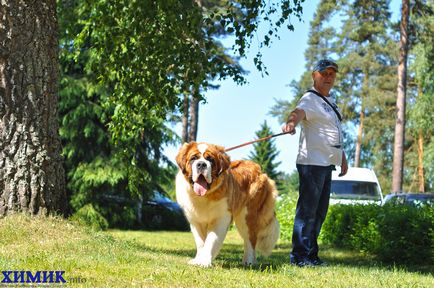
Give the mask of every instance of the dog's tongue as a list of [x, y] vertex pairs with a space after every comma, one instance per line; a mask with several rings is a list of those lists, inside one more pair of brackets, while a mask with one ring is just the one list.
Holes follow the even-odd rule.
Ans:
[[193, 188], [195, 192], [198, 196], [202, 196], [206, 193], [208, 188], [208, 184], [204, 177], [200, 175], [195, 183], [194, 181]]

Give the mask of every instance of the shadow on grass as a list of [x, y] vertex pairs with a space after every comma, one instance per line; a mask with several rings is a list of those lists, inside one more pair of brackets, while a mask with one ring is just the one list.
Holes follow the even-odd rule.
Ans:
[[[349, 250], [339, 249], [324, 245], [320, 246], [320, 256], [328, 265], [328, 267], [339, 266], [371, 269], [373, 268], [392, 271], [398, 269], [410, 272], [415, 272], [428, 275], [434, 275], [434, 267], [431, 265], [414, 265], [388, 264], [377, 260], [373, 257]], [[291, 244], [278, 244], [269, 258], [258, 257], [258, 264], [245, 266], [242, 262], [243, 254], [243, 244], [224, 243], [222, 248], [214, 263], [220, 267], [227, 269], [232, 269], [236, 268], [263, 271], [278, 271], [282, 266], [291, 265], [289, 261], [289, 253], [291, 249]], [[184, 249], [180, 247], [176, 249], [158, 248], [133, 241], [129, 243], [141, 251], [142, 249], [153, 253], [162, 253], [169, 254], [181, 257], [193, 258], [196, 253], [196, 249]], [[322, 269], [322, 267], [314, 269]]]
[[[420, 273], [428, 275], [434, 275], [434, 265], [396, 264], [384, 263], [372, 256], [347, 249], [341, 249], [325, 245], [320, 245], [320, 257], [331, 267], [335, 266], [346, 267], [365, 268], [369, 269], [373, 268], [392, 271], [401, 270]], [[266, 271], [277, 270], [283, 266], [290, 265], [289, 258], [289, 254], [291, 250], [291, 243], [279, 243], [269, 258], [258, 257], [258, 265], [244, 266], [242, 262], [243, 254], [243, 245], [236, 243], [228, 243], [225, 241], [221, 250], [214, 263], [222, 268], [227, 269], [239, 268], [252, 269], [260, 271]], [[122, 239], [139, 251], [144, 250], [153, 253], [161, 253], [168, 254], [180, 257], [192, 258], [196, 255], [193, 239], [190, 248], [183, 247], [181, 242], [178, 247], [170, 248], [162, 247], [130, 239]]]

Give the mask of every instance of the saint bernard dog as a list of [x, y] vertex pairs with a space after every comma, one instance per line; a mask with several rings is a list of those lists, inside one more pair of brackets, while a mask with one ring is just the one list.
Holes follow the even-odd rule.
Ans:
[[269, 256], [279, 237], [279, 225], [274, 211], [277, 192], [274, 182], [266, 174], [262, 173], [259, 165], [251, 161], [243, 160], [231, 162], [223, 147], [211, 144], [191, 142], [183, 145], [178, 153], [176, 160], [180, 170], [176, 178], [176, 197], [190, 224], [197, 250], [195, 258], [189, 261], [189, 264], [207, 267], [212, 266], [212, 261], [218, 254], [231, 223], [234, 221], [238, 231], [244, 241], [244, 254], [243, 261], [244, 265], [252, 265], [256, 263], [256, 250], [265, 256]]

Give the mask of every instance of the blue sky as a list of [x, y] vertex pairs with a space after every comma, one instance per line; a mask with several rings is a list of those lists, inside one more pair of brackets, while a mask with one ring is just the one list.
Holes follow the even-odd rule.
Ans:
[[[246, 76], [248, 84], [239, 86], [230, 79], [216, 83], [221, 85], [219, 89], [206, 92], [207, 103], [199, 105], [199, 124], [197, 141], [207, 142], [227, 147], [238, 145], [255, 139], [255, 132], [259, 130], [265, 119], [274, 133], [280, 133], [282, 124], [275, 118], [268, 115], [271, 107], [275, 105], [277, 99], [291, 100], [293, 96], [291, 89], [288, 85], [293, 80], [299, 80], [305, 68], [305, 61], [304, 52], [307, 46], [310, 22], [313, 18], [319, 0], [307, 0], [303, 5], [303, 11], [302, 22], [295, 18], [291, 21], [295, 28], [293, 32], [282, 29], [279, 34], [281, 39], [275, 39], [270, 48], [262, 49], [263, 61], [267, 67], [268, 75], [262, 77], [253, 64], [253, 58], [258, 51], [255, 45], [251, 47], [246, 59], [242, 59], [241, 63], [245, 70], [251, 72]], [[285, 135], [273, 138], [279, 153], [277, 161], [281, 162], [278, 170], [290, 173], [295, 169], [295, 161], [298, 149], [299, 127], [295, 135]], [[247, 159], [253, 148], [253, 144], [228, 152], [232, 160]], [[169, 146], [164, 149], [165, 155], [175, 163], [175, 156], [180, 146]], [[399, 16], [400, 1], [392, 0], [392, 9], [394, 18]], [[181, 125], [173, 127], [180, 135]]]

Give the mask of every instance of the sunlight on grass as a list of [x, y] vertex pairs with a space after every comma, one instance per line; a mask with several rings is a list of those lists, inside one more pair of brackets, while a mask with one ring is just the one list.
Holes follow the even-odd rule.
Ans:
[[97, 232], [61, 219], [13, 215], [0, 220], [0, 267], [2, 271], [9, 270], [41, 271], [46, 270], [64, 270], [66, 279], [85, 279], [84, 283], [70, 283], [70, 287], [434, 287], [433, 268], [408, 267], [404, 268], [383, 266], [367, 256], [349, 251], [335, 249], [328, 247], [322, 247], [322, 256], [331, 265], [327, 267], [311, 268], [298, 268], [289, 264], [289, 256], [290, 244], [280, 242], [269, 259], [259, 258], [259, 265], [252, 267], [245, 267], [239, 264], [242, 258], [242, 241], [235, 230], [230, 230], [221, 252], [212, 268], [206, 269], [187, 265], [188, 260], [195, 255], [195, 247], [192, 235], [188, 232], [140, 231], [126, 231], [114, 230], [106, 232]]

